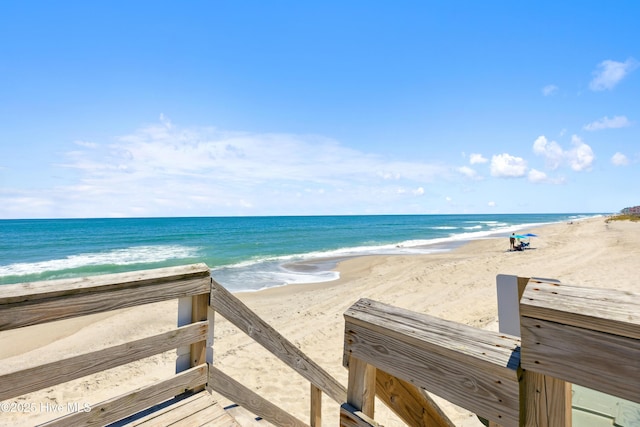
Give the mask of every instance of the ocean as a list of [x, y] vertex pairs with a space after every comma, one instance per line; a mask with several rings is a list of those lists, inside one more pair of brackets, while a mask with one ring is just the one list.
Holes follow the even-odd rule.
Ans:
[[233, 292], [258, 290], [281, 285], [330, 281], [339, 277], [333, 269], [337, 261], [350, 257], [371, 254], [420, 254], [447, 251], [462, 243], [473, 239], [506, 237], [512, 232], [550, 223], [578, 220], [595, 214], [504, 214], [500, 215], [382, 215], [360, 216], [237, 217], [157, 218], [10, 220], [0, 220], [0, 285], [130, 271], [203, 262], [210, 266], [213, 278]]

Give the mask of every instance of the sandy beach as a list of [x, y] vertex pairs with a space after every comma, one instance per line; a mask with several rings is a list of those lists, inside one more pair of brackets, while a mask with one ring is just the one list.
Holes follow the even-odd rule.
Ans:
[[[343, 384], [347, 383], [347, 371], [342, 365], [344, 323], [343, 314], [348, 307], [363, 297], [481, 328], [497, 329], [496, 275], [501, 274], [558, 279], [563, 282], [587, 287], [610, 288], [640, 292], [640, 284], [635, 280], [640, 252], [640, 222], [607, 222], [601, 217], [570, 223], [559, 223], [522, 231], [539, 234], [531, 243], [532, 249], [521, 252], [510, 252], [508, 238], [494, 238], [472, 241], [450, 252], [425, 255], [395, 256], [369, 256], [350, 259], [339, 263], [340, 280], [320, 284], [292, 285], [258, 292], [238, 294], [241, 300]], [[120, 343], [134, 337], [143, 337], [175, 326], [177, 301], [148, 306], [143, 309], [132, 309], [19, 330], [0, 333], [1, 373]], [[217, 367], [304, 421], [309, 419], [309, 384], [220, 316], [216, 316], [214, 358]], [[79, 402], [92, 404], [173, 374], [175, 352], [170, 352], [22, 397], [22, 402]], [[0, 425], [30, 425], [57, 416], [41, 412], [29, 417], [17, 413], [0, 413]], [[445, 411], [457, 426], [482, 426], [473, 414], [438, 399]], [[381, 404], [376, 404], [376, 420], [388, 427], [404, 425]], [[323, 425], [337, 425], [338, 406], [324, 396]]]

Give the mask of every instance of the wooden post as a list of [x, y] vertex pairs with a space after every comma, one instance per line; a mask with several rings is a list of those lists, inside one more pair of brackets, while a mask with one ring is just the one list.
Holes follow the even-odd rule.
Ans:
[[351, 356], [349, 359], [349, 365], [347, 399], [347, 403], [370, 418], [374, 418], [375, 406], [376, 374], [376, 368], [355, 357]]
[[[179, 299], [178, 318], [178, 326], [183, 326], [187, 324], [202, 321], [206, 321], [208, 318], [210, 293], [207, 293]], [[177, 373], [207, 362], [207, 348], [211, 331], [208, 330], [207, 339], [192, 344], [188, 347], [181, 347], [177, 349], [176, 372]]]
[[[192, 296], [179, 298], [178, 305], [178, 311], [177, 326], [180, 327], [187, 325], [191, 323], [192, 311]], [[176, 348], [176, 368], [175, 370], [176, 374], [188, 370], [191, 366], [190, 362], [191, 356], [191, 351], [190, 346], [184, 346]]]
[[526, 427], [570, 427], [572, 424], [572, 401], [571, 384], [556, 378], [529, 371], [523, 371], [523, 378], [521, 384], [521, 397], [520, 401], [521, 407], [521, 414], [520, 425]]
[[317, 387], [312, 383], [310, 386], [310, 427], [321, 427], [322, 411], [322, 390]]

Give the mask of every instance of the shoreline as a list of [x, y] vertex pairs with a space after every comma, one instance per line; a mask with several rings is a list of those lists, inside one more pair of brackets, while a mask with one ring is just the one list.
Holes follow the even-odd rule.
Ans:
[[[346, 259], [336, 264], [341, 278], [328, 282], [287, 285], [258, 291], [234, 293], [252, 310], [343, 384], [347, 384], [347, 371], [342, 365], [344, 330], [343, 312], [360, 298], [367, 298], [415, 311], [477, 327], [497, 330], [497, 308], [495, 278], [496, 274], [511, 274], [523, 277], [548, 277], [581, 286], [619, 289], [640, 292], [640, 284], [634, 281], [640, 249], [640, 223], [616, 222], [606, 224], [604, 216], [575, 222], [550, 224], [525, 229], [540, 235], [532, 240], [531, 248], [521, 252], [509, 252], [508, 237], [473, 240], [451, 251], [418, 255], [368, 255]], [[214, 363], [218, 368], [300, 419], [308, 419], [308, 383], [220, 316], [215, 316]], [[77, 330], [44, 346], [3, 360], [1, 371], [8, 372], [17, 367], [101, 348], [152, 331], [176, 326], [176, 305], [169, 302], [147, 306], [143, 309], [126, 309], [105, 319], [92, 319]], [[146, 381], [156, 380], [174, 370], [175, 352], [160, 355], [100, 374], [100, 380], [85, 378], [61, 385], [54, 390], [43, 390], [27, 396], [26, 400], [35, 402], [91, 399], [95, 403], [138, 387]], [[483, 426], [472, 414], [436, 398], [444, 411], [460, 427], [478, 427]], [[376, 420], [389, 427], [398, 425], [393, 415], [382, 404], [376, 404]], [[337, 425], [338, 405], [326, 400], [323, 420], [329, 425]], [[44, 331], [29, 333], [28, 340], [48, 339]], [[24, 418], [16, 417], [11, 423], [30, 425]], [[0, 333], [0, 349], [5, 348], [6, 338]]]

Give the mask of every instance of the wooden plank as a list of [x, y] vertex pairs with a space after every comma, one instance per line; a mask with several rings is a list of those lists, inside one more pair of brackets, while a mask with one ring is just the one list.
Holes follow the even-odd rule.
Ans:
[[344, 403], [340, 409], [340, 427], [382, 427], [382, 425], [378, 423], [357, 409], [353, 407], [347, 403]]
[[142, 287], [162, 283], [196, 278], [209, 277], [210, 273], [209, 267], [203, 263], [188, 265], [160, 268], [121, 273], [99, 275], [65, 279], [22, 283], [3, 286], [0, 291], [0, 305], [11, 304], [22, 302], [88, 293], [102, 292], [112, 290], [136, 287]]
[[456, 427], [446, 415], [429, 396], [409, 382], [397, 378], [379, 369], [376, 374], [376, 395], [385, 404], [408, 425], [412, 426], [435, 427]]
[[537, 372], [633, 401], [640, 402], [640, 340], [561, 324], [550, 321], [521, 317], [522, 339], [522, 365], [524, 369]]
[[640, 294], [628, 291], [590, 288], [531, 279], [521, 299], [520, 310], [521, 316], [539, 319], [632, 338], [636, 340], [640, 339]]
[[[198, 426], [221, 427], [240, 427], [239, 423], [229, 414], [225, 411], [223, 407], [216, 402], [209, 393], [206, 392], [197, 394], [205, 396], [201, 400], [206, 400], [210, 403], [203, 408], [196, 410], [190, 406], [182, 407], [177, 410], [178, 414], [172, 415], [172, 417], [180, 417], [171, 423], [165, 422], [156, 424], [157, 427], [162, 427], [170, 425], [173, 427], [193, 427]], [[165, 421], [163, 417], [162, 421]]]
[[[211, 279], [207, 270], [183, 268], [176, 270], [180, 273], [169, 277], [160, 275], [171, 273], [166, 269], [148, 270], [140, 272], [126, 273], [83, 278], [84, 282], [61, 283], [54, 285], [50, 291], [43, 288], [42, 282], [4, 286], [0, 287], [0, 331], [58, 320], [108, 311], [205, 293], [209, 292]], [[16, 288], [5, 291], [4, 287], [19, 286], [24, 293], [18, 294]]]
[[524, 370], [521, 385], [521, 424], [525, 427], [572, 427], [572, 395], [571, 384], [561, 380], [530, 371]]
[[482, 330], [367, 300], [360, 300], [345, 313], [346, 326], [345, 355], [356, 357], [396, 377], [428, 390], [483, 417], [505, 426], [517, 426], [519, 418], [519, 385], [518, 381], [519, 351], [519, 340], [513, 337]]
[[376, 370], [375, 366], [368, 364], [362, 360], [352, 355], [349, 359], [348, 372], [348, 380], [347, 403], [369, 417], [374, 418], [375, 410], [376, 378]]
[[142, 426], [146, 427], [157, 426], [165, 426], [180, 420], [184, 417], [184, 409], [188, 407], [188, 411], [199, 411], [216, 402], [208, 392], [196, 393], [190, 396], [176, 401], [168, 406], [155, 410], [151, 407], [152, 412], [140, 418], [135, 419], [121, 425], [120, 427], [135, 427]]
[[207, 365], [202, 365], [182, 372], [167, 380], [161, 381], [152, 385], [140, 388], [130, 393], [114, 398], [93, 406], [90, 412], [79, 412], [62, 417], [44, 424], [42, 426], [55, 427], [64, 427], [72, 425], [95, 426], [102, 426], [122, 419], [158, 404], [206, 383], [207, 379]]
[[187, 426], [187, 427], [200, 426], [240, 427], [236, 420], [207, 392], [199, 392], [143, 417], [124, 424], [120, 424], [120, 427], [144, 427]]
[[310, 427], [320, 427], [322, 423], [322, 391], [314, 385], [310, 383]]
[[307, 425], [298, 419], [265, 399], [213, 366], [209, 366], [209, 379], [208, 386], [217, 392], [246, 409], [275, 425], [284, 427], [291, 426], [302, 427]]
[[346, 388], [322, 368], [310, 359], [299, 349], [253, 312], [247, 306], [216, 282], [212, 280], [211, 299], [210, 304], [212, 308], [293, 369], [310, 382], [314, 384], [340, 405], [346, 401]]
[[[192, 305], [191, 322], [195, 323], [203, 321], [208, 323], [208, 312], [210, 296], [210, 292], [205, 294], [197, 295], [192, 297]], [[190, 344], [190, 367], [194, 367], [206, 362], [206, 359], [208, 334], [205, 335], [203, 340]], [[196, 392], [204, 390], [204, 386], [200, 389], [193, 390]]]
[[45, 388], [128, 363], [137, 360], [167, 351], [182, 345], [188, 345], [193, 342], [200, 341], [206, 337], [208, 324], [206, 321], [175, 329], [164, 333], [100, 350], [68, 358], [7, 374], [0, 377], [0, 401]]
[[171, 427], [241, 427], [239, 423], [221, 407], [217, 404], [208, 407], [196, 413], [194, 413], [171, 425]]
[[[360, 299], [344, 313], [345, 320], [352, 324], [361, 324], [392, 337], [400, 337], [409, 343], [414, 342], [421, 345], [427, 342], [433, 343], [433, 351], [460, 360], [472, 359], [479, 365], [485, 364], [488, 369], [495, 367], [496, 372], [500, 372], [503, 367], [516, 367], [518, 360], [512, 360], [512, 352], [519, 347], [520, 341], [517, 337], [474, 328], [459, 323], [453, 322], [385, 304], [367, 299]], [[345, 339], [345, 348], [349, 346], [347, 339]], [[456, 342], [450, 342], [453, 336]], [[456, 345], [452, 350], [451, 345]]]

